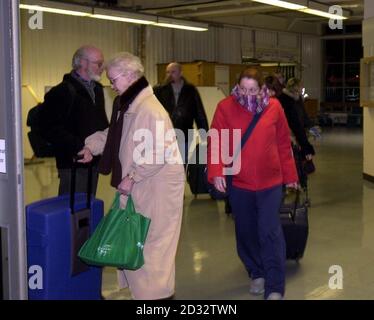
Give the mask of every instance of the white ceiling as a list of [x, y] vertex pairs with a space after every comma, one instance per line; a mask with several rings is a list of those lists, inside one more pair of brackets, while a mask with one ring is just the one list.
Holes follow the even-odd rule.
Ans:
[[[154, 12], [159, 14], [163, 12], [173, 15], [184, 13], [188, 17], [188, 13], [193, 14], [197, 11], [201, 14], [206, 11], [204, 17], [217, 16], [219, 11], [221, 11], [220, 15], [225, 16], [230, 16], [235, 9], [242, 9], [244, 12], [247, 11], [251, 13], [258, 12], [277, 15], [282, 12], [290, 12], [289, 10], [285, 10], [272, 6], [254, 2], [247, 0], [224, 0], [220, 1], [208, 0], [139, 0], [118, 0], [119, 5], [139, 10], [158, 9]], [[363, 14], [363, 0], [340, 0], [336, 1], [332, 0], [316, 0], [315, 2], [332, 5], [340, 5], [345, 9], [351, 11], [351, 15], [362, 18]], [[301, 16], [310, 17], [310, 15], [303, 14]], [[296, 14], [293, 10], [291, 13]], [[184, 6], [186, 9], [182, 10]]]
[[[225, 22], [228, 18], [239, 17], [249, 18], [259, 14], [266, 15], [292, 20], [298, 20], [315, 23], [327, 23], [326, 18], [322, 18], [315, 16], [260, 3], [253, 2], [249, 0], [223, 0], [221, 1], [209, 0], [118, 0], [118, 6], [128, 9], [166, 16], [171, 16], [186, 19], [191, 19], [204, 21]], [[340, 5], [346, 10], [350, 11], [351, 18], [345, 22], [347, 23], [361, 21], [363, 17], [364, 0], [312, 0], [315, 2], [332, 5]], [[96, 0], [71, 0], [71, 2], [89, 2], [94, 3]]]

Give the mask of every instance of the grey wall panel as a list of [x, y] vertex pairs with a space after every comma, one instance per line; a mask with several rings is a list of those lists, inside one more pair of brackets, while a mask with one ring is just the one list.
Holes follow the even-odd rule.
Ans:
[[256, 46], [262, 48], [277, 48], [278, 43], [277, 42], [277, 32], [273, 31], [256, 30], [255, 35], [256, 42]]
[[218, 51], [217, 56], [217, 61], [223, 63], [240, 64], [242, 60], [241, 53], [241, 34], [242, 30], [233, 28], [219, 28], [217, 34], [217, 47]]
[[299, 35], [294, 33], [290, 33], [280, 32], [278, 34], [278, 45], [280, 48], [291, 49], [298, 49], [300, 44], [299, 39]]
[[322, 69], [321, 65], [322, 63], [321, 42], [320, 38], [315, 36], [303, 36], [301, 43], [301, 53], [302, 75], [302, 79], [310, 97], [318, 99], [321, 101], [322, 73]]
[[216, 35], [215, 28], [211, 28], [205, 32], [193, 32], [181, 30], [174, 30], [174, 35], [175, 43], [173, 46], [175, 49], [175, 54], [174, 56], [175, 60], [183, 62], [185, 61], [187, 62], [200, 60], [211, 61], [216, 61]]
[[166, 63], [174, 60], [174, 51], [175, 49], [172, 44], [174, 40], [174, 35], [172, 29], [165, 28], [147, 27], [146, 30], [146, 52], [145, 73], [148, 80], [154, 86], [157, 82], [157, 63]]

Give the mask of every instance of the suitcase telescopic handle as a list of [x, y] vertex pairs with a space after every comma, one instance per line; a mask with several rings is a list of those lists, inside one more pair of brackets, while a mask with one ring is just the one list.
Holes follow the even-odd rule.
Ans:
[[[290, 213], [291, 219], [293, 221], [295, 221], [296, 213], [298, 205], [300, 201], [300, 193], [301, 195], [300, 189], [296, 189], [296, 195], [294, 203], [293, 209]], [[285, 193], [282, 200], [283, 203], [285, 201], [286, 195]]]
[[[71, 175], [70, 196], [70, 204], [71, 214], [74, 214], [75, 200], [76, 173], [78, 164], [78, 160], [82, 159], [84, 157], [80, 156], [77, 156], [73, 158], [73, 162], [71, 171]], [[91, 205], [92, 183], [92, 166], [91, 162], [88, 166], [87, 188], [87, 201], [86, 205], [87, 209], [91, 209]]]
[[298, 187], [296, 190], [296, 196], [294, 206], [294, 208], [291, 214], [291, 220], [295, 222], [296, 213], [298, 204], [299, 204], [300, 200], [300, 190]]

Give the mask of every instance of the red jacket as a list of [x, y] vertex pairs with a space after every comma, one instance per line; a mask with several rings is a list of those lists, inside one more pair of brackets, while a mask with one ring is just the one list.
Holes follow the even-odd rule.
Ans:
[[[241, 165], [239, 173], [233, 176], [233, 185], [237, 187], [253, 191], [257, 191], [267, 189], [282, 184], [294, 183], [298, 181], [297, 173], [291, 147], [290, 132], [284, 112], [278, 100], [272, 97], [269, 104], [265, 109], [258, 123], [241, 151]], [[208, 178], [210, 183], [213, 183], [213, 178], [219, 176], [224, 176], [223, 169], [229, 161], [220, 153], [232, 155], [233, 153], [232, 129], [241, 129], [241, 135], [243, 135], [254, 115], [238, 104], [232, 95], [219, 102], [212, 122], [211, 129], [217, 129], [219, 133], [223, 129], [229, 129], [230, 135], [229, 143], [225, 142], [221, 145], [223, 135], [219, 135], [218, 142], [211, 134], [208, 138]], [[211, 159], [212, 154], [221, 155], [215, 160]]]

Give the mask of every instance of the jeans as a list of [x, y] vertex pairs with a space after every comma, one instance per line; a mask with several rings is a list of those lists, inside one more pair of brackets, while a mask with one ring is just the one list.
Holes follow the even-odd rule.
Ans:
[[265, 299], [271, 292], [277, 292], [284, 295], [285, 287], [285, 267], [286, 257], [285, 242], [280, 220], [279, 210], [282, 198], [282, 186], [277, 186], [266, 190], [254, 192], [233, 186], [230, 193], [229, 197], [235, 221], [235, 229], [238, 255], [247, 269], [249, 275], [252, 279], [261, 278], [265, 278]]

